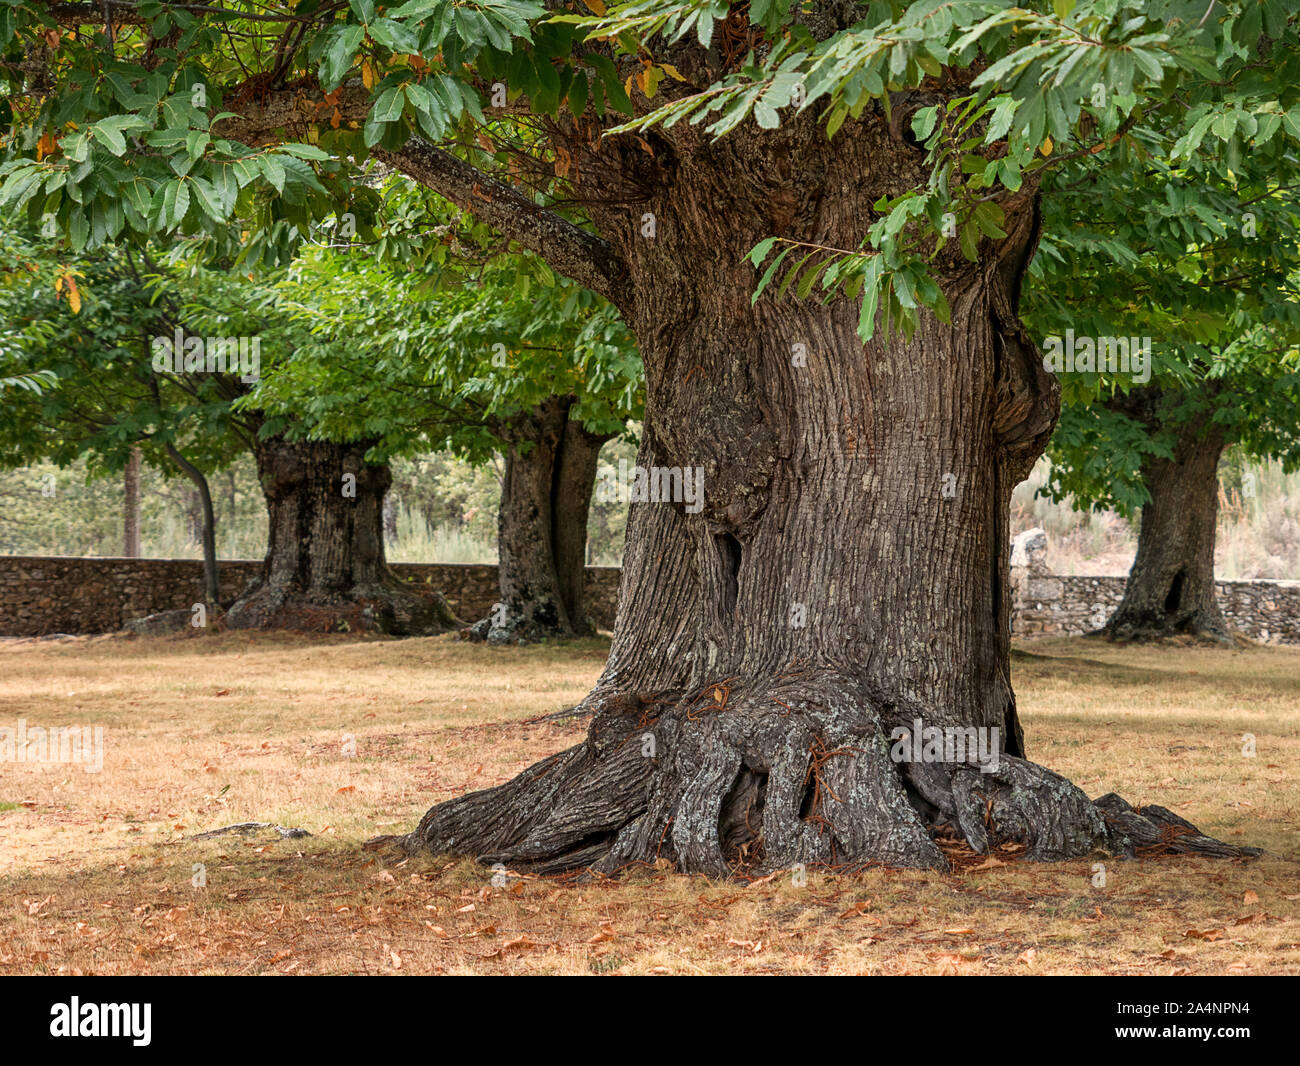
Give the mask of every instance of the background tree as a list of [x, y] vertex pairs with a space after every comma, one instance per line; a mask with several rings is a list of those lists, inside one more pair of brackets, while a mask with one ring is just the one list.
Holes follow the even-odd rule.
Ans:
[[163, 330], [165, 317], [136, 269], [119, 254], [72, 255], [59, 241], [34, 239], [15, 228], [1, 237], [8, 268], [0, 301], [0, 367], [49, 384], [12, 396], [0, 434], [0, 463], [10, 467], [47, 457], [64, 467], [83, 455], [92, 461], [92, 474], [123, 474], [138, 454], [160, 469], [180, 472], [193, 481], [204, 503], [202, 532], [205, 599], [210, 606], [220, 604], [214, 521], [207, 477], [230, 461], [238, 447], [228, 415], [233, 386], [218, 376], [182, 375], [163, 383], [152, 369], [147, 339], [152, 329]]
[[[276, 303], [275, 274], [237, 274], [221, 265], [214, 269], [190, 265], [187, 272], [159, 276], [158, 286], [176, 306], [171, 321], [185, 324], [185, 333], [208, 340], [224, 338], [255, 349], [255, 374], [242, 376], [227, 409], [255, 463], [268, 515], [268, 540], [262, 573], [244, 590], [226, 614], [226, 624], [236, 628], [372, 628], [396, 634], [441, 632], [457, 623], [442, 594], [414, 587], [388, 568], [383, 529], [384, 498], [391, 481], [384, 430], [334, 424], [332, 433], [322, 428], [307, 390], [278, 413], [265, 409], [257, 400], [265, 377], [288, 373], [296, 358], [310, 359], [321, 341]], [[354, 341], [350, 333], [335, 331], [326, 343], [334, 352], [346, 352]], [[386, 435], [409, 442], [400, 426], [389, 425]]]
[[[195, 484], [201, 506], [206, 598], [210, 604], [228, 606], [227, 625], [333, 628], [341, 624], [371, 626], [390, 632], [441, 631], [456, 621], [443, 600], [396, 578], [386, 566], [380, 523], [388, 467], [364, 461], [371, 444], [348, 437], [310, 442], [302, 416], [268, 418], [254, 406], [237, 405], [254, 387], [242, 364], [207, 362], [219, 340], [223, 361], [238, 354], [242, 337], [245, 355], [257, 354], [257, 372], [292, 358], [297, 342], [311, 337], [288, 322], [259, 318], [252, 279], [212, 270], [169, 271], [151, 262], [136, 264], [132, 250], [72, 256], [73, 267], [58, 259], [58, 246], [33, 245], [38, 258], [6, 292], [5, 366], [52, 372], [59, 387], [18, 398], [5, 427], [3, 460], [11, 466], [47, 456], [64, 465], [85, 454], [106, 472], [122, 472], [137, 445], [152, 464], [179, 469]], [[218, 582], [214, 506], [208, 477], [227, 466], [243, 450], [255, 456], [270, 521], [264, 575], [238, 597], [222, 598]], [[182, 361], [158, 360], [157, 338], [164, 338]], [[191, 353], [192, 338], [204, 343]]]
[[[105, 34], [99, 6], [16, 7], [15, 138], [0, 197], [45, 214], [87, 243], [126, 230], [202, 230], [242, 209], [296, 225], [308, 223], [316, 197], [347, 201], [347, 158], [375, 154], [615, 304], [638, 341], [648, 383], [641, 467], [705, 470], [704, 507], [639, 504], [630, 521], [618, 622], [605, 674], [583, 706], [595, 714], [587, 740], [500, 787], [434, 807], [406, 843], [550, 869], [591, 866], [607, 872], [662, 856], [701, 872], [805, 862], [945, 866], [928, 827], [953, 822], [976, 851], [1014, 840], [1035, 860], [1154, 845], [1232, 853], [1156, 806], [1137, 814], [1115, 796], [1096, 801], [1025, 756], [1009, 675], [1007, 524], [1009, 494], [1043, 450], [1057, 416], [1058, 386], [1017, 317], [1021, 280], [1037, 241], [1042, 174], [1065, 159], [1123, 157], [1137, 136], [1154, 144], [1189, 111], [1204, 108], [1213, 138], [1199, 152], [1249, 153], [1293, 173], [1300, 47], [1284, 0], [1197, 1], [1005, 0], [730, 5], [722, 0], [637, 0], [599, 14], [550, 12], [521, 0], [413, 0], [392, 11], [362, 1], [298, 9], [123, 4], [118, 34]], [[1005, 750], [989, 774], [957, 762], [892, 761], [886, 737], [919, 718], [932, 727], [995, 730]], [[1225, 114], [1276, 115], [1251, 134]]]
[[428, 272], [387, 268], [354, 251], [305, 254], [278, 289], [275, 307], [309, 325], [316, 336], [328, 339], [342, 329], [350, 339], [344, 353], [328, 342], [303, 350], [251, 400], [266, 410], [288, 413], [306, 403], [319, 432], [337, 434], [352, 425], [357, 432], [383, 434], [391, 449], [446, 448], [479, 463], [500, 452], [504, 459], [498, 526], [500, 601], [469, 633], [496, 643], [593, 633], [584, 602], [587, 525], [599, 453], [602, 443], [627, 431], [627, 421], [640, 415], [642, 377], [639, 357], [620, 318], [604, 300], [572, 283], [559, 283], [536, 257], [496, 257], [483, 264], [454, 270], [430, 262]]
[[[1290, 470], [1300, 461], [1300, 349], [1300, 309], [1293, 280], [1300, 267], [1300, 199], [1294, 178], [1247, 154], [1234, 157], [1195, 154], [1195, 138], [1209, 127], [1204, 117], [1189, 116], [1181, 125], [1172, 166], [1145, 152], [1135, 153], [1124, 170], [1092, 171], [1069, 165], [1050, 179], [1061, 195], [1046, 195], [1045, 232], [1031, 275], [1026, 317], [1040, 342], [1051, 335], [1079, 350], [1080, 366], [1087, 344], [1099, 357], [1116, 337], [1129, 365], [1061, 370], [1065, 410], [1047, 451], [1054, 464], [1048, 494], [1082, 508], [1108, 508], [1142, 517], [1137, 552], [1121, 604], [1104, 627], [1109, 636], [1126, 639], [1188, 633], [1226, 640], [1229, 632], [1215, 598], [1214, 555], [1219, 489], [1217, 473], [1223, 450], [1235, 444], [1253, 458], [1277, 458]], [[1253, 135], [1270, 116], [1233, 115]], [[1144, 338], [1151, 348], [1145, 364], [1128, 352]]]

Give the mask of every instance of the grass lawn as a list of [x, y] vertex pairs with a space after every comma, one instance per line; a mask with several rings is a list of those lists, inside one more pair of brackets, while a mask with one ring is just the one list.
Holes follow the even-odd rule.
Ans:
[[[579, 741], [582, 726], [528, 721], [577, 702], [602, 670], [604, 641], [519, 649], [486, 648], [443, 638], [399, 641], [229, 633], [148, 640], [104, 637], [0, 641], [0, 727], [103, 726], [103, 771], [69, 765], [0, 762], [0, 973], [1064, 973], [1300, 973], [1300, 648], [1119, 647], [1080, 638], [1020, 643], [1013, 666], [1030, 757], [1070, 777], [1092, 796], [1115, 790], [1134, 804], [1163, 803], [1216, 837], [1266, 848], [1270, 854], [1250, 863], [1169, 857], [1138, 862], [1106, 860], [1102, 885], [1092, 859], [1040, 866], [997, 855], [946, 875], [875, 868], [849, 877], [809, 870], [804, 884], [786, 872], [748, 885], [648, 869], [613, 882], [523, 877], [493, 888], [491, 872], [468, 861], [362, 849], [370, 836], [409, 831], [432, 802], [504, 781], [536, 759]], [[312, 836], [285, 840], [272, 830], [195, 840], [198, 833], [247, 820], [302, 827]], [[1243, 756], [1243, 735], [1254, 735], [1257, 756]]]

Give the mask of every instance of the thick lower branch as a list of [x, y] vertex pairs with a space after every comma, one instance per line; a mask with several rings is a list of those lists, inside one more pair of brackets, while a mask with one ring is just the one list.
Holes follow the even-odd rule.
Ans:
[[541, 257], [557, 272], [605, 296], [627, 316], [633, 311], [633, 293], [626, 267], [608, 242], [540, 206], [509, 185], [490, 176], [457, 157], [415, 136], [399, 151], [375, 149], [373, 155], [430, 188]]

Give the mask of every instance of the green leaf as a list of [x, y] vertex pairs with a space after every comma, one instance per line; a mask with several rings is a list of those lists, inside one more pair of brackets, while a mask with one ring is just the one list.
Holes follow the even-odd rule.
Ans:
[[172, 229], [179, 228], [187, 215], [190, 204], [190, 193], [187, 181], [179, 179], [169, 183], [164, 187], [162, 215], [161, 220], [165, 228]]
[[93, 137], [111, 152], [114, 156], [122, 156], [126, 150], [126, 140], [120, 131], [109, 126], [101, 124], [97, 124], [90, 127], [90, 131]]
[[757, 268], [766, 258], [775, 244], [778, 238], [774, 237], [770, 237], [762, 241], [751, 250], [748, 257], [754, 267]]
[[262, 174], [279, 193], [283, 194], [285, 181], [285, 171], [282, 163], [271, 155], [263, 155], [258, 160], [258, 168]]
[[371, 114], [376, 123], [390, 123], [400, 118], [405, 104], [405, 93], [402, 87], [392, 86], [384, 91], [374, 105]]
[[418, 37], [405, 26], [388, 18], [381, 18], [372, 22], [369, 27], [370, 36], [377, 42], [396, 54], [416, 54], [420, 51]]
[[792, 246], [788, 246], [774, 259], [762, 277], [751, 299], [751, 306], [755, 305], [783, 261], [793, 250]]
[[912, 116], [911, 125], [913, 133], [917, 140], [923, 143], [928, 140], [935, 128], [938, 116], [938, 110], [936, 106], [930, 106], [919, 110]]
[[216, 223], [224, 220], [224, 216], [219, 198], [213, 186], [203, 178], [196, 177], [189, 180], [193, 188], [194, 197], [203, 213]]

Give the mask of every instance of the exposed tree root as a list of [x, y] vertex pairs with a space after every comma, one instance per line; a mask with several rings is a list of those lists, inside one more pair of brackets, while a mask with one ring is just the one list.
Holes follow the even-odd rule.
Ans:
[[550, 639], [574, 638], [575, 630], [568, 625], [559, 609], [548, 600], [543, 599], [539, 602], [531, 602], [526, 609], [497, 604], [489, 615], [460, 630], [460, 637], [475, 642], [485, 642], [491, 645], [523, 645]]
[[1113, 793], [1094, 801], [1063, 777], [1033, 763], [1001, 753], [987, 762], [922, 760], [898, 761], [889, 733], [917, 717], [850, 677], [781, 677], [740, 696], [724, 682], [671, 699], [594, 693], [582, 706], [596, 710], [586, 742], [543, 760], [500, 787], [461, 796], [432, 808], [402, 844], [409, 851], [473, 854], [483, 862], [548, 874], [584, 868], [609, 875], [635, 864], [667, 859], [684, 871], [720, 876], [808, 865], [855, 868], [868, 864], [937, 869], [950, 867], [933, 836], [949, 825], [979, 854], [1009, 842], [1024, 845], [1028, 860], [1053, 861], [1095, 854], [1131, 856], [1168, 852], [1239, 858], [1260, 852], [1214, 840], [1160, 806], [1134, 809]]
[[1204, 643], [1225, 644], [1241, 643], [1242, 638], [1229, 627], [1219, 612], [1210, 612], [1174, 616], [1150, 613], [1139, 616], [1131, 612], [1115, 616], [1093, 635], [1104, 636], [1117, 643], [1151, 643], [1173, 638], [1187, 638]]
[[261, 583], [247, 590], [224, 616], [228, 628], [292, 629], [310, 632], [378, 632], [399, 636], [436, 635], [462, 625], [440, 592], [426, 591], [395, 582], [328, 593], [305, 593], [299, 590]]
[[1173, 853], [1202, 854], [1219, 858], [1253, 857], [1263, 854], [1263, 850], [1253, 847], [1230, 845], [1204, 835], [1193, 825], [1162, 806], [1150, 805], [1136, 809], [1115, 793], [1108, 793], [1094, 801], [1094, 805], [1103, 812], [1114, 834], [1127, 841], [1129, 847], [1123, 853], [1131, 855]]
[[310, 832], [297, 827], [286, 827], [275, 823], [265, 822], [245, 822], [230, 825], [194, 835], [188, 839], [195, 840], [209, 839], [230, 832], [238, 832], [246, 834], [267, 828], [272, 828], [283, 838], [290, 839], [301, 838], [311, 836]]

